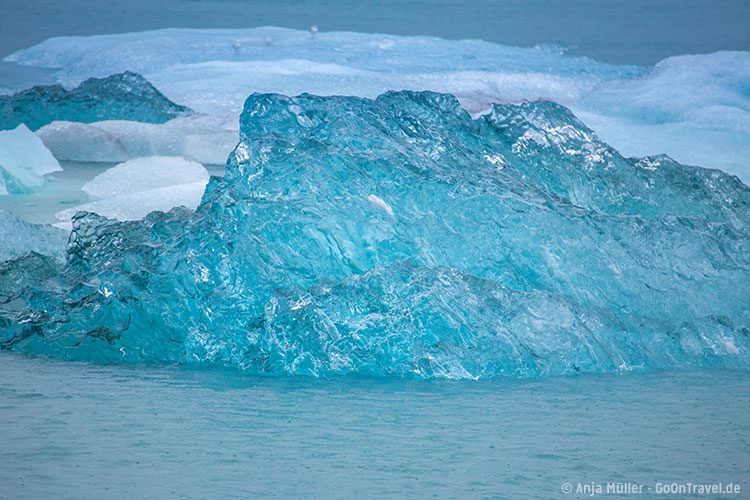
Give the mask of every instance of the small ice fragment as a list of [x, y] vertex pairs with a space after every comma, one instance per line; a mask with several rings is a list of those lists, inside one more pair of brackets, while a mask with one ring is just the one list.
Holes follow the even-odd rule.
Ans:
[[69, 222], [72, 216], [79, 211], [93, 212], [106, 217], [121, 220], [139, 220], [154, 211], [167, 211], [180, 205], [192, 209], [198, 206], [209, 178], [209, 174], [203, 166], [197, 163], [174, 157], [150, 157], [131, 160], [118, 165], [104, 172], [83, 186], [82, 190], [91, 196], [95, 201], [58, 212], [55, 216], [63, 223], [62, 227], [70, 227]]
[[183, 184], [207, 183], [209, 175], [205, 168], [200, 164], [175, 157], [154, 156], [145, 158], [138, 158], [120, 164], [102, 173], [83, 186], [83, 191], [97, 199], [107, 198], [118, 195]]
[[382, 199], [374, 194], [370, 194], [367, 199], [374, 205], [384, 210], [389, 216], [394, 217], [394, 212], [392, 208]]
[[0, 195], [7, 194], [18, 194], [25, 191], [29, 188], [42, 185], [44, 181], [43, 176], [50, 173], [62, 170], [57, 160], [41, 141], [24, 123], [12, 130], [0, 131]]

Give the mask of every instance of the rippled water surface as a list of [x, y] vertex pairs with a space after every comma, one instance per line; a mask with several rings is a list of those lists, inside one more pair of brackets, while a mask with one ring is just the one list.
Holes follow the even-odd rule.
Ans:
[[229, 372], [143, 367], [106, 367], [35, 359], [7, 353], [0, 355], [0, 498], [204, 497], [253, 497], [262, 495], [342, 497], [383, 495], [416, 497], [439, 496], [546, 498], [559, 496], [563, 482], [629, 481], [652, 485], [659, 481], [734, 481], [750, 492], [750, 379], [737, 372], [705, 372], [638, 374], [552, 378], [530, 381], [498, 381], [490, 383], [386, 381], [367, 379], [316, 380], [303, 378], [257, 378]]

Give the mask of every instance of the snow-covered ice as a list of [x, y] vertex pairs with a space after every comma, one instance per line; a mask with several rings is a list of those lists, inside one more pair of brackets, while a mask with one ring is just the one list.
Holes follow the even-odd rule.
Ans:
[[648, 74], [640, 78], [611, 81], [599, 86], [584, 96], [573, 108], [602, 138], [626, 155], [641, 156], [664, 151], [680, 162], [718, 168], [739, 175], [747, 184], [750, 179], [750, 52], [723, 52], [706, 55], [690, 55], [674, 57], [662, 61]]

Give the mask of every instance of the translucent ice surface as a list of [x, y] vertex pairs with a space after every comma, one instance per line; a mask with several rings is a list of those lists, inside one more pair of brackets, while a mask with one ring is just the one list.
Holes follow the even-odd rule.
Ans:
[[39, 129], [36, 133], [58, 159], [70, 161], [99, 162], [121, 162], [140, 157], [151, 156], [177, 156], [205, 164], [224, 165], [228, 155], [237, 143], [238, 130], [237, 119], [227, 120], [205, 115], [194, 115], [186, 117], [179, 117], [162, 124], [155, 124], [130, 121], [101, 121], [89, 124], [83, 123], [56, 121]]
[[79, 211], [93, 212], [106, 217], [121, 220], [136, 220], [142, 218], [152, 211], [166, 211], [172, 208], [181, 206], [194, 209], [199, 203], [209, 177], [208, 171], [200, 164], [177, 157], [148, 157], [130, 160], [105, 171], [83, 186], [82, 190], [88, 194], [94, 201], [61, 211], [56, 215], [61, 222], [60, 227], [70, 228], [69, 220]]
[[469, 112], [485, 112], [492, 103], [520, 102], [524, 100], [550, 99], [570, 107], [603, 138], [627, 155], [652, 155], [666, 153], [681, 162], [723, 169], [750, 183], [748, 112], [750, 105], [750, 53], [724, 52], [698, 56], [683, 56], [666, 59], [653, 68], [604, 64], [585, 58], [565, 57], [560, 50], [515, 48], [474, 40], [455, 41], [435, 38], [335, 32], [312, 33], [280, 28], [258, 28], [243, 30], [209, 30], [171, 29], [128, 34], [54, 38], [9, 56], [5, 60], [35, 67], [54, 68], [57, 80], [72, 86], [91, 76], [103, 76], [128, 70], [141, 73], [170, 99], [198, 111], [226, 118], [237, 116], [247, 95], [253, 92], [276, 92], [285, 94], [348, 95], [374, 97], [388, 90], [430, 90], [454, 94]]
[[40, 186], [44, 181], [44, 175], [61, 170], [59, 163], [38, 137], [22, 124], [11, 130], [0, 130], [0, 195], [17, 194], [25, 192], [34, 187]]
[[10, 96], [0, 96], [0, 129], [13, 128], [22, 123], [35, 130], [55, 120], [67, 120], [81, 122], [91, 122], [112, 119], [123, 119], [156, 123], [161, 123], [175, 117], [188, 114], [188, 110], [169, 101], [141, 76], [130, 72], [100, 78], [92, 78], [85, 81], [76, 88], [68, 90], [58, 85], [34, 87]]
[[23, 256], [31, 252], [51, 256], [54, 260], [63, 259], [65, 252], [65, 248], [68, 237], [68, 232], [46, 225], [31, 224], [21, 220], [4, 210], [0, 209], [0, 233], [2, 237], [0, 241], [0, 261], [5, 261], [9, 259]]
[[35, 255], [0, 268], [0, 299], [0, 320], [7, 324], [0, 337], [3, 348], [64, 358], [102, 362], [160, 362], [231, 366], [254, 373], [476, 379], [688, 367], [750, 368], [750, 189], [735, 178], [718, 171], [680, 165], [666, 157], [627, 159], [603, 142], [564, 107], [548, 102], [494, 106], [489, 114], [473, 120], [452, 96], [423, 92], [392, 92], [377, 98], [253, 95], [248, 98], [240, 121], [240, 142], [229, 161], [224, 179], [212, 178], [198, 210], [176, 209], [126, 223], [84, 213], [75, 218], [65, 266]]

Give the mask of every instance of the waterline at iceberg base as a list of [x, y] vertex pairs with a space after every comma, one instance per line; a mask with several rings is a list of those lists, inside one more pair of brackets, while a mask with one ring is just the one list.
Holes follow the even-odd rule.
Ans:
[[240, 143], [229, 158], [225, 178], [212, 178], [198, 209], [153, 213], [141, 221], [118, 222], [82, 212], [74, 220], [66, 263], [36, 253], [7, 262], [0, 268], [0, 344], [3, 349], [97, 363], [139, 362], [229, 366], [251, 373], [331, 376], [351, 374], [406, 378], [482, 379], [619, 371], [711, 367], [746, 370], [750, 364], [750, 190], [736, 178], [718, 171], [680, 165], [666, 157], [628, 159], [602, 142], [565, 107], [545, 101], [495, 106], [488, 115], [473, 120], [450, 94], [388, 92], [377, 99], [256, 94], [247, 98], [240, 122]]

